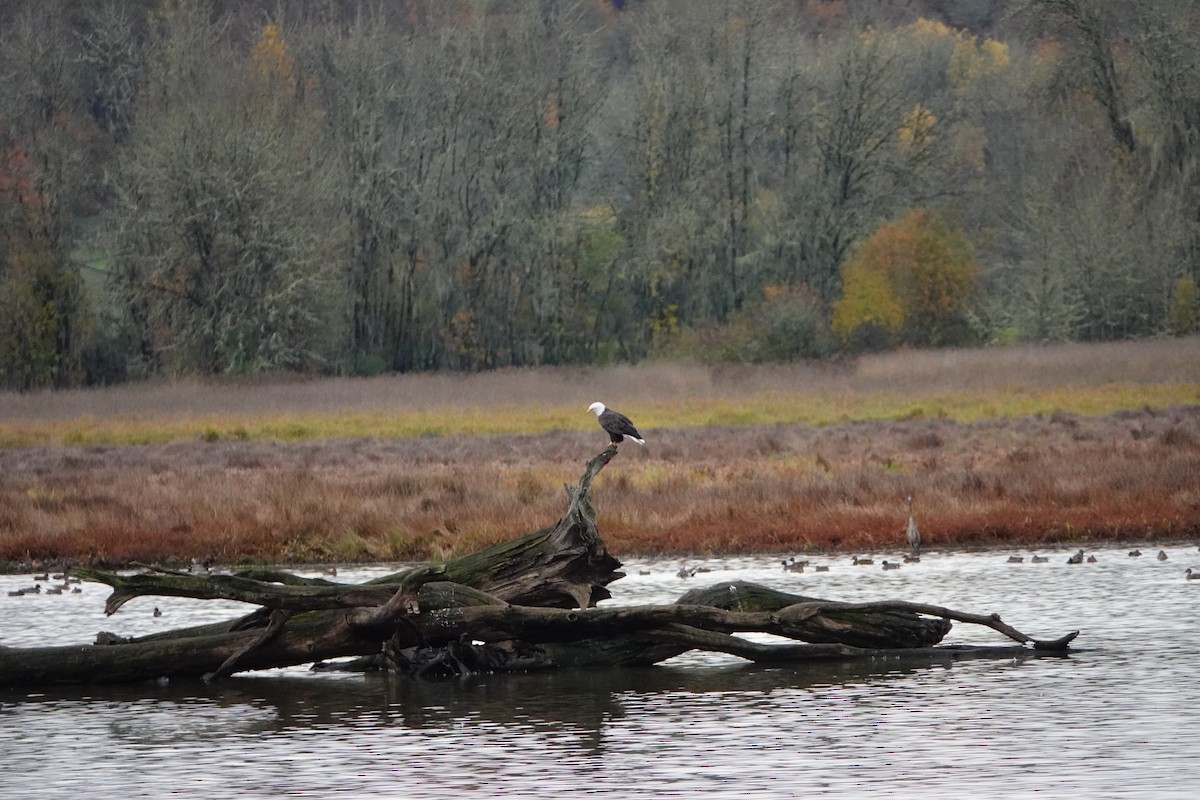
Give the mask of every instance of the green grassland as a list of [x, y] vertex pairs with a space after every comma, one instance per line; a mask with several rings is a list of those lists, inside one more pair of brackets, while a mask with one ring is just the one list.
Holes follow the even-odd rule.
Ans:
[[[507, 404], [489, 407], [304, 413], [202, 414], [194, 416], [148, 415], [95, 417], [86, 415], [73, 419], [0, 423], [0, 447], [45, 445], [139, 445], [194, 439], [293, 442], [360, 437], [404, 438], [430, 436], [521, 434], [535, 435], [557, 430], [584, 430], [596, 423], [577, 406]], [[878, 421], [935, 418], [965, 422], [1022, 417], [1059, 412], [1090, 416], [1144, 408], [1156, 409], [1200, 402], [1200, 383], [1123, 384], [1115, 383], [1092, 387], [945, 392], [914, 396], [911, 392], [810, 394], [772, 390], [737, 398], [714, 397], [650, 402], [626, 408], [643, 430], [803, 423], [818, 426], [855, 421]]]

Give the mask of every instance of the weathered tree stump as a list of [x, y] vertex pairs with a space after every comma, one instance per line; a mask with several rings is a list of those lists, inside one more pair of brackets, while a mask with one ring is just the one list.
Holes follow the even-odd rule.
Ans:
[[[573, 667], [607, 667], [654, 664], [691, 649], [724, 652], [761, 662], [860, 657], [883, 654], [920, 653], [929, 658], [991, 657], [1065, 651], [1076, 634], [1041, 643], [1003, 624], [997, 616], [978, 616], [932, 606], [900, 602], [849, 604], [798, 596], [743, 582], [692, 590], [668, 606], [596, 607], [610, 596], [608, 584], [624, 575], [597, 532], [589, 488], [598, 472], [618, 454], [613, 445], [588, 462], [579, 483], [569, 488], [566, 514], [552, 526], [442, 564], [424, 565], [361, 584], [343, 584], [267, 570], [200, 576], [160, 569], [128, 576], [88, 569], [73, 570], [78, 576], [113, 587], [104, 609], [111, 615], [132, 598], [149, 595], [234, 600], [257, 605], [260, 609], [236, 619], [128, 639], [101, 633], [94, 645], [35, 648], [0, 648], [0, 684], [133, 681], [161, 677], [224, 677], [236, 672], [311, 663], [326, 669], [325, 659], [360, 658], [340, 665], [340, 669], [390, 669], [417, 675]], [[987, 625], [1021, 644], [1004, 648], [937, 648], [952, 620]], [[768, 633], [803, 643], [763, 644], [733, 635], [742, 632]]]

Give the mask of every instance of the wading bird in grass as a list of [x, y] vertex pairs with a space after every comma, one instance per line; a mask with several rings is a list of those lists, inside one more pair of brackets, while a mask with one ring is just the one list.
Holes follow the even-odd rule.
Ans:
[[913, 499], [910, 494], [907, 498], [910, 515], [909, 516], [906, 533], [908, 542], [912, 551], [913, 555], [918, 555], [921, 543], [921, 538], [919, 530], [913, 514]]
[[594, 402], [589, 406], [588, 411], [594, 413], [597, 417], [600, 425], [608, 434], [612, 445], [619, 445], [622, 440], [628, 439], [644, 446], [646, 443], [629, 418], [620, 413], [608, 408], [601, 402]]

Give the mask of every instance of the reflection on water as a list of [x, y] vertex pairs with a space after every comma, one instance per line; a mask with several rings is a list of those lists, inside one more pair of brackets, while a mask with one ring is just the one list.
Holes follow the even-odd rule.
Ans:
[[[665, 602], [701, 583], [749, 579], [809, 595], [849, 600], [904, 598], [978, 612], [1000, 611], [1015, 627], [1050, 639], [1081, 626], [1080, 651], [1067, 658], [964, 662], [930, 667], [892, 659], [762, 668], [722, 655], [688, 654], [656, 668], [494, 676], [414, 682], [377, 675], [314, 674], [298, 668], [240, 677], [211, 686], [199, 682], [0, 690], [0, 760], [6, 796], [147, 797], [325, 797], [345, 793], [425, 798], [457, 795], [515, 797], [598, 794], [626, 797], [954, 796], [1191, 797], [1179, 777], [1196, 773], [1200, 763], [1186, 714], [1200, 703], [1194, 621], [1200, 602], [1200, 582], [1183, 580], [1183, 568], [1200, 564], [1193, 545], [1179, 545], [1168, 562], [1128, 559], [1122, 550], [1097, 551], [1097, 564], [1068, 566], [1059, 552], [1046, 564], [1007, 565], [1004, 554], [930, 554], [918, 565], [886, 573], [831, 559], [829, 573], [783, 573], [772, 557], [694, 561], [713, 570], [686, 581], [675, 577], [680, 561], [628, 564], [629, 577], [612, 586], [621, 602]], [[102, 618], [103, 587], [88, 587], [82, 596], [5, 598], [0, 644], [87, 641], [102, 627], [127, 636], [228, 617], [246, 607], [159, 598], [134, 601], [112, 620]], [[999, 643], [994, 632], [956, 625], [949, 641]], [[362, 580], [384, 569], [350, 571], [346, 580]], [[0, 590], [29, 579], [4, 577]]]

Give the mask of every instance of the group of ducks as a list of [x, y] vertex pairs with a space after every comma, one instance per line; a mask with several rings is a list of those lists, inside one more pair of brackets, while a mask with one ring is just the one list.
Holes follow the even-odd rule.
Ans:
[[[1083, 549], [1079, 549], [1076, 553], [1067, 558], [1067, 564], [1096, 563], [1098, 559], [1093, 555], [1087, 555], [1085, 558]], [[1156, 557], [1160, 561], [1165, 561], [1169, 558], [1166, 552], [1160, 549]], [[1139, 557], [1143, 554], [1138, 548], [1128, 552], [1128, 557]], [[1020, 563], [1023, 559], [1018, 556], [1010, 556], [1008, 560], [1011, 563]], [[1034, 559], [1036, 562], [1037, 558], [1035, 555]]]
[[[782, 562], [783, 571], [788, 572], [802, 573], [811, 566], [814, 572], [828, 572], [830, 568], [827, 564], [813, 565], [807, 560], [798, 561], [793, 557]], [[868, 557], [860, 557], [856, 555], [851, 558], [851, 563], [856, 566], [871, 566], [875, 564], [875, 559]], [[893, 570], [898, 569], [902, 566], [901, 562], [885, 560], [881, 562], [882, 570]], [[920, 557], [914, 554], [903, 556], [903, 563], [920, 563]]]
[[[60, 595], [66, 593], [82, 594], [81, 579], [67, 576], [63, 573], [53, 574], [44, 573], [38, 575], [34, 575], [33, 580], [37, 582], [32, 586], [6, 592], [9, 597], [17, 597], [32, 594]], [[61, 581], [60, 585], [47, 586], [44, 589], [41, 582], [51, 580]]]
[[[1085, 559], [1083, 550], [1079, 549], [1077, 552], [1068, 558], [1067, 563], [1071, 564], [1088, 563], [1096, 563], [1098, 559], [1093, 555], [1088, 555]], [[1200, 580], [1200, 571], [1189, 568], [1184, 572], [1186, 580]], [[1160, 562], [1169, 560], [1169, 556], [1165, 551], [1160, 549], [1155, 558]], [[1135, 558], [1143, 555], [1139, 548], [1127, 552], [1128, 557]], [[1019, 557], [1010, 557], [1008, 562], [1013, 562], [1014, 558], [1020, 561]]]
[[[783, 571], [802, 573], [811, 565], [808, 560], [798, 561], [793, 557], [781, 562]], [[1096, 555], [1086, 554], [1082, 548], [1067, 558], [1067, 564], [1097, 563]], [[919, 546], [919, 535], [917, 533], [913, 547], [913, 554], [904, 556], [903, 563], [920, 563], [920, 558], [916, 553]], [[871, 565], [875, 563], [874, 559], [852, 556], [851, 563], [856, 566]], [[883, 570], [892, 570], [901, 568], [901, 562], [882, 560]], [[1186, 580], [1200, 580], [1200, 569], [1194, 570], [1190, 568], [1185, 571]], [[1035, 554], [1030, 557], [1031, 563], [1049, 563], [1049, 556]], [[1011, 564], [1024, 563], [1026, 557], [1018, 555], [1009, 555], [1006, 562]], [[1164, 550], [1159, 550], [1156, 557], [1160, 561], [1166, 561], [1170, 558]], [[829, 565], [816, 565], [812, 568], [817, 572], [828, 572]], [[1128, 552], [1128, 557], [1139, 557], [1143, 554], [1138, 548]], [[915, 529], [915, 524], [910, 519], [910, 530]], [[915, 539], [910, 535], [910, 544]]]

